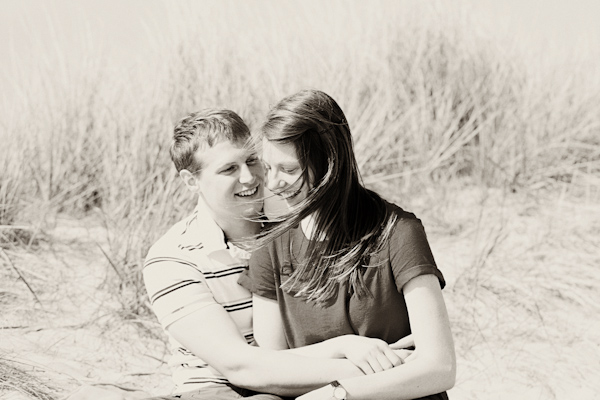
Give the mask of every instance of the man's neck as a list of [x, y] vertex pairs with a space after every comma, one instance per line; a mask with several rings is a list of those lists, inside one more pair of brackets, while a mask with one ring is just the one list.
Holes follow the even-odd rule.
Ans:
[[236, 221], [226, 221], [229, 223], [221, 223], [218, 221], [216, 221], [223, 231], [225, 235], [227, 240], [234, 243], [245, 242], [251, 240], [253, 236], [257, 235], [260, 231], [262, 225], [258, 222], [254, 222], [245, 220], [238, 220]]
[[198, 199], [198, 206], [206, 210], [213, 220], [223, 232], [227, 241], [234, 242], [247, 242], [260, 232], [261, 226], [260, 222], [251, 221], [250, 219], [239, 216], [239, 218], [235, 218], [220, 216], [209, 207], [206, 205], [201, 196]]

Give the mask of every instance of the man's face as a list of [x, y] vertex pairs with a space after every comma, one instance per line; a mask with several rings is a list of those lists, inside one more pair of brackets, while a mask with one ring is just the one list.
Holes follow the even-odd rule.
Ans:
[[295, 206], [307, 197], [309, 189], [309, 185], [304, 182], [302, 175], [302, 168], [295, 149], [294, 145], [290, 143], [276, 143], [263, 139], [263, 152], [262, 157], [267, 173], [267, 186], [270, 191], [284, 199], [289, 207]]
[[201, 160], [202, 170], [197, 174], [197, 182], [200, 194], [210, 209], [217, 223], [223, 226], [228, 224], [237, 219], [252, 218], [257, 216], [262, 208], [264, 171], [261, 163], [254, 149], [238, 144], [224, 141], [202, 151], [198, 156]]

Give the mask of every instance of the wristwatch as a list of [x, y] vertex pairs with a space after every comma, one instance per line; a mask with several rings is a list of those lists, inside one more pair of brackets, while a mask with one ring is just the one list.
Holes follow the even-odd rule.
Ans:
[[346, 400], [347, 398], [347, 392], [345, 388], [336, 380], [331, 382], [329, 385], [331, 385], [333, 389], [332, 399], [339, 400]]

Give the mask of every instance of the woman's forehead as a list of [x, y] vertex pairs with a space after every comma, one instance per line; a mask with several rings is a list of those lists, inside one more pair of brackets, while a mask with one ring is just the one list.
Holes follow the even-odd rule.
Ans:
[[279, 143], [266, 140], [268, 139], [263, 139], [262, 148], [262, 159], [271, 164], [293, 163], [297, 163], [299, 162], [294, 144], [290, 143]]

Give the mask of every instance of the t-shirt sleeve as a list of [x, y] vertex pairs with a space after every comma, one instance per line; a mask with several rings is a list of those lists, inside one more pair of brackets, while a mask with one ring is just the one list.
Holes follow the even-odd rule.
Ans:
[[174, 322], [200, 309], [217, 303], [206, 283], [203, 274], [197, 269], [195, 264], [186, 259], [174, 257], [161, 257], [150, 253], [144, 262], [143, 277], [151, 306], [161, 325], [165, 329]]
[[253, 293], [273, 300], [277, 300], [277, 286], [274, 272], [274, 268], [271, 255], [267, 246], [263, 246], [253, 252], [249, 262], [249, 269], [242, 273], [238, 281], [239, 284]]
[[427, 239], [425, 231], [423, 226], [419, 219], [413, 218], [399, 218], [390, 238], [390, 260], [396, 284], [398, 291], [402, 291], [403, 286], [409, 281], [414, 278], [421, 275], [432, 274], [438, 278], [442, 289], [445, 285], [445, 281], [441, 272], [437, 267]]

